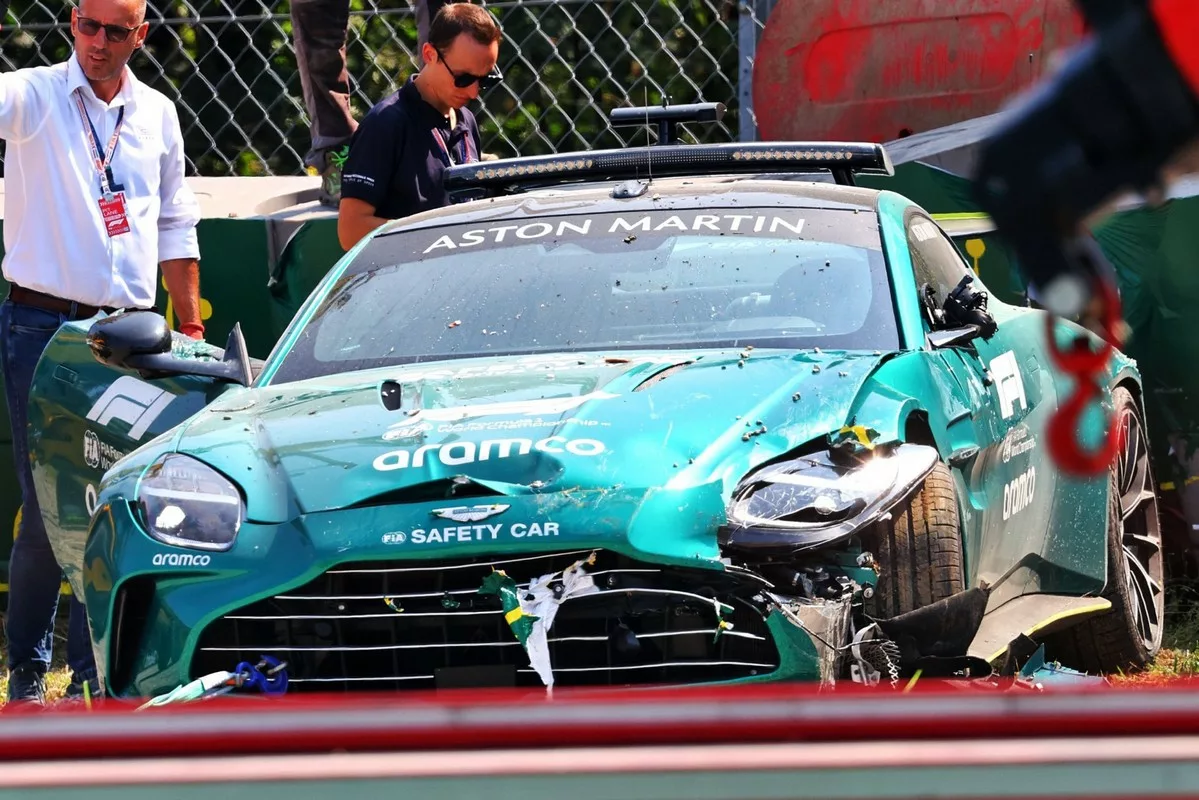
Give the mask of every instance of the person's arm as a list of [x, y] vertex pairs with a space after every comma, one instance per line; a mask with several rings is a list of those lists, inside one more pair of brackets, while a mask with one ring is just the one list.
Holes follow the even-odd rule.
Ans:
[[183, 333], [195, 339], [203, 339], [204, 329], [200, 313], [199, 274], [199, 260], [194, 258], [183, 258], [160, 261], [160, 268], [164, 277], [174, 313], [179, 322], [178, 329]]
[[343, 192], [343, 196], [340, 201], [338, 215], [338, 236], [341, 247], [347, 251], [372, 231], [384, 224], [389, 220], [377, 216], [375, 206], [363, 200], [346, 197]]
[[196, 227], [200, 218], [199, 204], [185, 179], [185, 166], [182, 135], [174, 105], [168, 105], [163, 134], [166, 151], [161, 161], [160, 192], [161, 207], [158, 221], [160, 266], [180, 332], [196, 339], [203, 339], [204, 329], [200, 312], [199, 271], [199, 251]]
[[19, 142], [31, 138], [39, 131], [49, 115], [50, 107], [48, 99], [53, 80], [48, 81], [29, 68], [17, 71], [0, 74], [0, 139], [12, 142]]
[[347, 251], [372, 231], [388, 221], [377, 213], [389, 195], [399, 147], [403, 139], [402, 123], [403, 117], [398, 114], [373, 113], [366, 116], [361, 122], [351, 142], [349, 152], [343, 169], [338, 217], [338, 236], [340, 245]]

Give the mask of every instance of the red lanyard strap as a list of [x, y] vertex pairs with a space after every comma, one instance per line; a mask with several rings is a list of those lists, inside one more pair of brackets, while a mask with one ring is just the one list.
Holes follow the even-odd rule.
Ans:
[[109, 167], [117, 146], [122, 125], [125, 108], [121, 105], [116, 123], [105, 153], [101, 155], [98, 145], [98, 135], [88, 115], [80, 93], [76, 91], [75, 96], [76, 103], [83, 123], [92, 159], [99, 175], [101, 191], [106, 200], [111, 200], [113, 195], [109, 178]]

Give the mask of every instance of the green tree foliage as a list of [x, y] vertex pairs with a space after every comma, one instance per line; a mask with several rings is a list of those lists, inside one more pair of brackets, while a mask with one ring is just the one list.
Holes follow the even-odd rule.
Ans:
[[[689, 132], [699, 141], [728, 141], [736, 128], [737, 58], [735, 17], [727, 0], [530, 0], [488, 4], [506, 32], [500, 62], [506, 78], [476, 105], [486, 150], [506, 157], [644, 143], [644, 129], [611, 129], [605, 118], [613, 107], [663, 102], [721, 101], [730, 108], [724, 124], [699, 126]], [[145, 47], [130, 62], [138, 77], [177, 102], [191, 172], [205, 176], [300, 174], [310, 135], [292, 46], [288, 0], [150, 0], [147, 18], [152, 23]], [[352, 0], [347, 58], [355, 116], [361, 118], [371, 105], [397, 89], [416, 67], [417, 32], [413, 10], [406, 0]], [[3, 31], [5, 69], [56, 63], [70, 56], [69, 3], [64, 0], [14, 0]]]

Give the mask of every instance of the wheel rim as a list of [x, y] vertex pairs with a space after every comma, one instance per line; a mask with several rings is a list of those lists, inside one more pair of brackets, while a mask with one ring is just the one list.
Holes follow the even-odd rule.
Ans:
[[1147, 652], [1152, 655], [1160, 648], [1163, 630], [1164, 610], [1164, 569], [1161, 534], [1148, 445], [1140, 422], [1134, 410], [1124, 409], [1120, 418], [1122, 449], [1117, 464], [1117, 480], [1121, 543], [1125, 555], [1124, 574], [1138, 633]]

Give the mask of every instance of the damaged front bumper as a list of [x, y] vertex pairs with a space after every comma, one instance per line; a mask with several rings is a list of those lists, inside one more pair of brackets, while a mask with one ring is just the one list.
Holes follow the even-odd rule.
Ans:
[[677, 567], [639, 562], [609, 550], [459, 561], [368, 562], [339, 565], [308, 584], [228, 613], [204, 628], [191, 665], [191, 678], [268, 655], [287, 661], [291, 691], [371, 690], [380, 691], [477, 686], [499, 687], [672, 685], [785, 680], [832, 680], [836, 672], [837, 646], [849, 628], [849, 604], [803, 602], [770, 593], [767, 582], [748, 572]]
[[[212, 673], [269, 657], [287, 663], [290, 691], [396, 691], [458, 687], [650, 686], [797, 680], [830, 683], [847, 675], [848, 646], [864, 625], [860, 610], [877, 574], [871, 555], [858, 548], [846, 519], [830, 520], [839, 532], [819, 547], [742, 548], [726, 537], [716, 553], [710, 527], [701, 524], [648, 538], [678, 517], [679, 497], [661, 492], [627, 499], [641, 514], [623, 542], [581, 522], [576, 535], [546, 536], [547, 553], [528, 541], [495, 551], [446, 543], [414, 547], [417, 531], [387, 534], [393, 513], [384, 507], [345, 511], [272, 527], [247, 524], [234, 550], [192, 569], [125, 572], [101, 594], [93, 581], [88, 607], [112, 607], [111, 617], [95, 627], [108, 689], [116, 695], [152, 695]], [[848, 506], [860, 520], [876, 521], [923, 478], [928, 448], [903, 445], [888, 461], [903, 481], [876, 474], [877, 500]], [[155, 563], [157, 546], [99, 525], [88, 554], [108, 558], [110, 548], [122, 565]], [[832, 454], [805, 457], [805, 480], [826, 471], [855, 474], [855, 460], [843, 464]], [[544, 499], [512, 499], [511, 520], [547, 516]], [[616, 501], [607, 496], [608, 518], [630, 519]], [[637, 544], [669, 542], [670, 554], [639, 549]], [[579, 514], [595, 519], [586, 502], [575, 496]], [[144, 551], [121, 553], [138, 542]], [[653, 500], [661, 514], [646, 513]], [[414, 519], [423, 509], [404, 508]]]

